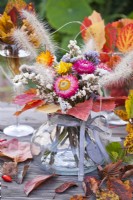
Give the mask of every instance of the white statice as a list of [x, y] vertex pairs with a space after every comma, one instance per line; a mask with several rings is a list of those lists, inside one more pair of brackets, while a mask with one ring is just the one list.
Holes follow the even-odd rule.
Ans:
[[58, 99], [58, 104], [59, 102], [62, 112], [62, 113], [66, 113], [67, 110], [73, 107], [69, 104], [71, 103], [69, 103], [60, 97]]
[[69, 51], [70, 55], [74, 56], [78, 56], [78, 55], [82, 54], [80, 47], [77, 45], [77, 41], [75, 40], [70, 40], [68, 47], [70, 49], [70, 53]]

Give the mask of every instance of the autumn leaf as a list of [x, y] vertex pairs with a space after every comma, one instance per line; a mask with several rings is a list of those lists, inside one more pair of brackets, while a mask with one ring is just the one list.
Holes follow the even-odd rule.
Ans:
[[80, 27], [81, 34], [83, 39], [84, 39], [86, 31], [87, 28], [92, 24], [91, 20], [87, 17], [85, 17], [83, 21], [81, 26]]
[[84, 196], [80, 195], [75, 195], [71, 197], [70, 200], [86, 200], [88, 199]]
[[107, 185], [108, 189], [112, 191], [119, 196], [120, 200], [132, 200], [132, 191], [130, 187], [125, 184], [119, 179], [113, 178], [112, 178], [108, 180]]
[[8, 16], [6, 12], [4, 12], [3, 15], [0, 16], [0, 40], [5, 43], [10, 44], [14, 43], [13, 42], [11, 39], [12, 35], [13, 32], [15, 27], [12, 21], [11, 22], [11, 17], [9, 15]]
[[18, 116], [23, 112], [29, 109], [30, 109], [43, 105], [45, 103], [44, 100], [33, 100], [31, 101], [26, 103], [24, 107], [19, 111], [17, 111], [14, 115]]
[[106, 52], [113, 52], [115, 48], [116, 42], [117, 31], [116, 28], [113, 27], [112, 24], [111, 25], [110, 23], [106, 25], [105, 28], [105, 33], [106, 43], [104, 44], [103, 51]]
[[121, 174], [121, 178], [124, 179], [128, 177], [131, 177], [133, 174], [133, 165], [126, 165], [122, 167], [121, 168], [120, 170]]
[[54, 113], [61, 109], [59, 105], [53, 104], [47, 104], [40, 106], [36, 109], [39, 111], [41, 111], [45, 113]]
[[45, 182], [49, 179], [55, 176], [55, 174], [51, 174], [53, 175], [40, 175], [27, 182], [24, 187], [24, 191], [27, 196], [35, 189], [41, 184], [44, 182]]
[[13, 9], [13, 7], [17, 9], [19, 11], [23, 9], [27, 6], [26, 2], [23, 0], [16, 0], [18, 1], [14, 0], [8, 0], [8, 2], [5, 9], [5, 12], [8, 13]]
[[96, 194], [99, 189], [99, 185], [100, 181], [95, 178], [96, 177], [86, 176], [84, 179], [83, 184], [83, 188], [86, 196], [90, 197], [92, 194]]
[[133, 118], [133, 90], [130, 90], [128, 97], [128, 98], [125, 102], [125, 106], [128, 117], [128, 119]]
[[119, 196], [112, 191], [108, 190], [104, 190], [102, 191], [97, 193], [96, 198], [96, 200], [119, 200]]
[[106, 42], [105, 37], [105, 28], [103, 19], [102, 21], [92, 24], [86, 31], [85, 36], [85, 41], [87, 41], [92, 38], [93, 38], [96, 44], [96, 50], [99, 52], [102, 50], [103, 46], [105, 43]]
[[28, 93], [24, 93], [26, 94], [22, 94], [17, 96], [16, 97], [13, 102], [16, 104], [19, 104], [17, 105], [22, 106], [29, 102], [31, 102], [36, 96], [36, 94]]
[[102, 178], [106, 178], [107, 179], [111, 177], [119, 177], [120, 173], [121, 163], [122, 165], [122, 160], [117, 161], [119, 162], [111, 163], [107, 164], [103, 169], [99, 171], [99, 172], [102, 177]]
[[115, 99], [111, 98], [99, 98], [101, 99], [96, 99], [98, 100], [94, 101], [92, 109], [94, 112], [106, 111], [110, 111], [114, 110], [115, 106]]
[[62, 193], [69, 189], [70, 188], [74, 186], [78, 186], [75, 182], [71, 181], [72, 182], [66, 182], [61, 185], [57, 188], [55, 190], [56, 193]]
[[117, 111], [117, 109], [113, 112], [123, 120], [126, 121], [128, 121], [128, 116], [126, 111], [124, 110], [120, 110], [118, 109]]
[[2, 167], [2, 174], [4, 175], [8, 175], [13, 178], [17, 175], [18, 170], [17, 163], [13, 162], [4, 162], [4, 163]]
[[23, 162], [28, 159], [32, 159], [32, 157], [30, 147], [30, 143], [28, 142], [19, 142], [18, 139], [11, 139], [11, 140], [0, 143], [0, 156], [2, 156], [10, 158], [15, 162], [17, 163], [22, 162]]
[[133, 23], [132, 23], [130, 24], [129, 24], [123, 27], [120, 34], [119, 33], [116, 43], [116, 47], [117, 45], [118, 50], [124, 53], [125, 53], [133, 49]]
[[20, 184], [22, 183], [24, 178], [26, 175], [30, 165], [29, 164], [25, 164], [27, 165], [24, 165], [23, 169], [18, 173], [17, 179], [17, 183]]
[[76, 104], [73, 108], [69, 109], [66, 114], [71, 115], [75, 117], [84, 121], [87, 121], [88, 118], [92, 109], [93, 104], [93, 100], [91, 97], [90, 99], [82, 103], [80, 103]]

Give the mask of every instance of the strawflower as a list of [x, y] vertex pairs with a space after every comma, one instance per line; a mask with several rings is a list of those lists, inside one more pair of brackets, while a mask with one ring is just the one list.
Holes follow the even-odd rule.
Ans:
[[80, 74], [85, 74], [83, 73], [88, 74], [94, 73], [95, 69], [96, 69], [95, 65], [91, 62], [87, 60], [78, 60], [78, 61], [74, 63], [73, 67], [75, 71], [76, 71]]
[[55, 67], [56, 72], [59, 74], [64, 74], [68, 73], [71, 69], [72, 65], [71, 63], [67, 63], [62, 61]]
[[54, 89], [57, 95], [65, 99], [68, 98], [69, 98], [75, 94], [77, 92], [78, 88], [78, 80], [75, 76], [71, 75], [64, 75], [66, 76], [58, 77], [56, 80], [54, 84]]
[[54, 56], [49, 52], [51, 51], [47, 51], [45, 52], [41, 52], [36, 59], [36, 62], [40, 64], [44, 64], [46, 66], [52, 66], [52, 65], [54, 61]]

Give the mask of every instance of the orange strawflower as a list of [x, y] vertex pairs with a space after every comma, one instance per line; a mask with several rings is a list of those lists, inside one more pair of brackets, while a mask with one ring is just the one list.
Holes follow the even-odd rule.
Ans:
[[47, 66], [52, 66], [52, 65], [54, 61], [54, 56], [52, 55], [50, 51], [44, 51], [46, 52], [41, 52], [37, 58], [36, 57], [36, 62], [42, 64], [43, 64]]

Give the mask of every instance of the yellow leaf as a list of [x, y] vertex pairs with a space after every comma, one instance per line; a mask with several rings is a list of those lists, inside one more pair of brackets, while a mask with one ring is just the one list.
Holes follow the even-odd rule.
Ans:
[[97, 12], [94, 10], [92, 14], [92, 16], [91, 14], [88, 18], [91, 20], [92, 24], [102, 21], [102, 19], [101, 14]]
[[8, 15], [7, 14], [5, 11], [1, 17], [0, 15], [0, 40], [2, 40], [2, 42], [9, 43], [9, 44], [12, 43], [11, 38], [12, 33], [15, 27], [12, 21], [11, 22], [11, 17]]
[[133, 90], [130, 90], [130, 92], [128, 98], [125, 102], [125, 106], [128, 117], [128, 119], [133, 118]]
[[126, 121], [128, 121], [128, 116], [126, 112], [127, 111], [121, 110], [116, 110], [113, 112], [123, 120]]
[[37, 110], [40, 111], [47, 113], [54, 113], [58, 111], [59, 109], [60, 111], [60, 106], [55, 104], [45, 104], [45, 105], [38, 107]]
[[103, 46], [105, 43], [106, 42], [105, 37], [105, 28], [104, 21], [102, 20], [99, 22], [95, 23], [90, 26], [89, 27], [86, 31], [85, 38], [86, 42], [87, 41], [92, 38], [93, 38], [96, 44], [96, 50], [100, 52], [103, 47]]

